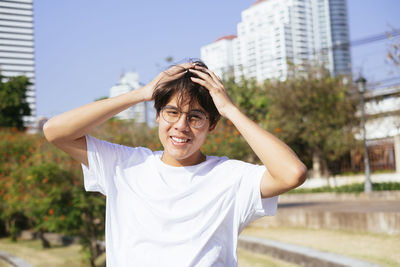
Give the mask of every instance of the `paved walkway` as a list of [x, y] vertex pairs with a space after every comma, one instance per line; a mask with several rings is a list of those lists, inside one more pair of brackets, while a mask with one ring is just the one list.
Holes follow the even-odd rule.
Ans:
[[33, 267], [33, 266], [22, 259], [8, 253], [3, 251], [0, 251], [0, 259], [2, 259], [7, 262], [13, 266], [18, 267]]

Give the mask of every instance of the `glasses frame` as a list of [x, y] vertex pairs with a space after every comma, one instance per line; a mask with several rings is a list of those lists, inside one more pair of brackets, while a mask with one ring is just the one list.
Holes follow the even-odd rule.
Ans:
[[[179, 121], [182, 115], [182, 114], [186, 114], [186, 120], [188, 125], [192, 128], [196, 128], [196, 129], [200, 128], [204, 126], [206, 122], [209, 118], [204, 111], [200, 110], [195, 110], [195, 111], [200, 113], [205, 116], [204, 117], [203, 123], [199, 126], [192, 126], [189, 120], [189, 116], [188, 115], [193, 111], [185, 112], [181, 111], [179, 108], [172, 106], [165, 106], [160, 110], [161, 116], [165, 122], [166, 121], [168, 123], [175, 123]], [[164, 110], [166, 110], [167, 109], [172, 109], [177, 111], [178, 113], [179, 111], [179, 115], [175, 121], [171, 121], [167, 120], [164, 116]]]

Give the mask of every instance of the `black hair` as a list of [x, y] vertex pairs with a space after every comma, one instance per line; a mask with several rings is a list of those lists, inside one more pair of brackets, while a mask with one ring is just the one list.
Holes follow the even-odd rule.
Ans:
[[[153, 96], [154, 102], [154, 106], [158, 115], [163, 107], [167, 105], [167, 104], [173, 96], [177, 95], [178, 98], [177, 103], [179, 108], [188, 103], [190, 108], [194, 103], [198, 103], [206, 112], [209, 118], [210, 126], [214, 125], [220, 119], [220, 115], [208, 90], [204, 87], [192, 81], [190, 77], [196, 77], [196, 75], [188, 71], [181, 77], [175, 80], [159, 84], [154, 91]], [[189, 62], [195, 63], [197, 65], [208, 69], [205, 63], [200, 60], [190, 60]]]

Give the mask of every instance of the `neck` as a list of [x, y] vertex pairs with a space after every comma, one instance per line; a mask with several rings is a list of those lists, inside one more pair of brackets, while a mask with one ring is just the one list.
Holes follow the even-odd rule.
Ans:
[[202, 153], [201, 152], [197, 155], [192, 155], [191, 157], [184, 159], [181, 160], [170, 157], [164, 152], [161, 158], [162, 161], [167, 164], [172, 166], [177, 167], [191, 166], [199, 164], [205, 161], [206, 160], [206, 156]]

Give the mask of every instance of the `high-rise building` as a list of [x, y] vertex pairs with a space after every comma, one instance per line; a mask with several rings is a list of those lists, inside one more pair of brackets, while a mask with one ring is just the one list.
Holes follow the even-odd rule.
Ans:
[[0, 72], [6, 79], [10, 77], [22, 75], [26, 76], [32, 84], [28, 87], [27, 100], [31, 109], [31, 116], [24, 118], [24, 120], [27, 125], [31, 125], [35, 122], [36, 113], [35, 73], [34, 54], [34, 37], [33, 14], [33, 0], [0, 0]]
[[[149, 126], [155, 126], [155, 110], [152, 106], [153, 102], [143, 102], [135, 105], [123, 111], [115, 116], [119, 119], [132, 119], [139, 123], [145, 123]], [[110, 89], [110, 98], [138, 89], [141, 87], [139, 80], [139, 74], [136, 72], [127, 72], [122, 74], [119, 80], [119, 83], [114, 86]]]
[[[318, 5], [318, 14], [319, 26], [315, 28], [319, 31], [319, 35], [316, 35], [316, 44], [322, 44], [318, 51], [326, 51], [331, 65], [328, 69], [334, 74], [351, 74], [351, 60], [349, 44], [348, 22], [346, 0], [314, 0], [314, 6]], [[323, 52], [319, 54], [324, 54]]]
[[237, 26], [237, 38], [221, 38], [214, 42], [201, 48], [201, 57], [211, 69], [219, 72], [225, 70], [233, 71], [235, 78], [243, 75], [248, 78], [254, 78], [259, 81], [273, 78], [286, 79], [290, 63], [298, 64], [320, 62], [334, 75], [339, 74], [350, 74], [350, 61], [346, 0], [259, 0], [242, 12], [242, 19]]
[[233, 52], [233, 44], [232, 46], [233, 40], [237, 37], [234, 35], [228, 35], [218, 38], [216, 41], [209, 45], [205, 46], [201, 48], [201, 56], [202, 60], [211, 66], [213, 71], [217, 75], [221, 78], [227, 78], [233, 75], [233, 60], [232, 56]]

